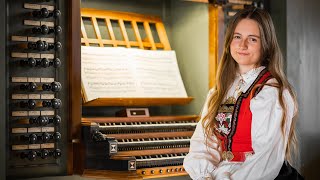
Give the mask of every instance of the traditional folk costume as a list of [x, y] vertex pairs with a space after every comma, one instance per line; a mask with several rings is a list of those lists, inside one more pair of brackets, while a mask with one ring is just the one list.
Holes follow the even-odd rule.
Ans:
[[[200, 180], [203, 179], [226, 180], [230, 179], [235, 180], [272, 180], [276, 178], [284, 162], [286, 146], [291, 123], [294, 113], [294, 102], [289, 92], [286, 89], [283, 94], [287, 110], [287, 120], [285, 126], [285, 132], [284, 137], [281, 128], [281, 123], [283, 111], [279, 103], [278, 96], [278, 88], [266, 85], [257, 89], [253, 92], [254, 85], [259, 84], [277, 82], [271, 76], [265, 67], [261, 66], [242, 75], [238, 75], [228, 92], [224, 102], [220, 107], [216, 116], [217, 124], [218, 137], [209, 137], [207, 142], [202, 124], [202, 120], [208, 111], [208, 100], [213, 91], [209, 92], [207, 99], [202, 112], [201, 118], [191, 139], [190, 146], [190, 150], [184, 161], [184, 167], [192, 179]], [[222, 144], [218, 145], [218, 138]], [[208, 143], [210, 147], [205, 144]]]

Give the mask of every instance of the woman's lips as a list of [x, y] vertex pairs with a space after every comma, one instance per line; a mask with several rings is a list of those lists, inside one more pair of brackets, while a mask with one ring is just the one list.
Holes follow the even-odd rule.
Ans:
[[237, 54], [239, 54], [241, 56], [245, 56], [249, 55], [249, 53], [241, 52], [237, 52]]

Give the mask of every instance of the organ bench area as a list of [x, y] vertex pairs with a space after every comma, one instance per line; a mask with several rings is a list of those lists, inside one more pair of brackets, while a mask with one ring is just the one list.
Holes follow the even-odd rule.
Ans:
[[[84, 104], [84, 108], [92, 109], [93, 113], [87, 114], [83, 111], [82, 125], [83, 151], [84, 163], [83, 176], [97, 178], [101, 177], [115, 179], [141, 179], [187, 175], [183, 167], [183, 160], [189, 150], [190, 139], [195, 129], [198, 119], [198, 115], [181, 115], [177, 116], [169, 115], [155, 115], [149, 109], [159, 106], [184, 105], [192, 101], [191, 97], [185, 98], [99, 98]], [[157, 17], [130, 13], [106, 11], [91, 9], [81, 9], [82, 20], [81, 25], [82, 37], [81, 41], [83, 45], [90, 46], [90, 44], [99, 44], [99, 46], [125, 46], [128, 48], [134, 47], [144, 49], [161, 50], [171, 50], [170, 45], [162, 21]], [[107, 32], [110, 36], [112, 40], [103, 40], [101, 37], [97, 19], [103, 20], [107, 27]], [[123, 41], [114, 39], [113, 28], [110, 20], [119, 24], [120, 30], [123, 37]], [[92, 25], [97, 38], [88, 38], [85, 24]], [[95, 113], [95, 108], [100, 108], [102, 106], [111, 113], [99, 116]], [[135, 40], [129, 40], [127, 30], [128, 27], [132, 27], [131, 32], [135, 33]], [[146, 32], [143, 38], [140, 30], [137, 24], [141, 24], [142, 31]], [[88, 23], [83, 22], [85, 19], [91, 21]], [[154, 38], [155, 33], [160, 38]], [[130, 24], [125, 27], [124, 22]], [[151, 27], [155, 27], [153, 33]], [[160, 39], [157, 43], [155, 39]]]

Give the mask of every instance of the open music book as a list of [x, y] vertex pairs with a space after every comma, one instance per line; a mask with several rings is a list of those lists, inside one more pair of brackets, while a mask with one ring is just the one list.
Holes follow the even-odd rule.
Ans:
[[99, 47], [81, 46], [81, 75], [83, 99], [86, 102], [99, 98], [159, 98], [164, 97], [168, 98], [187, 97], [187, 95], [180, 73], [177, 62], [175, 51], [162, 51], [144, 50], [131, 48], [111, 47]]

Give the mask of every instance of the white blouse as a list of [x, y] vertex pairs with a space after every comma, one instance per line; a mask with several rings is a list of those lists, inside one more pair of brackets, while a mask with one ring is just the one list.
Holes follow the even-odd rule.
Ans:
[[[188, 154], [184, 160], [184, 167], [192, 179], [197, 180], [205, 179], [224, 180], [272, 180], [276, 178], [280, 170], [285, 158], [285, 149], [287, 142], [291, 123], [294, 113], [294, 102], [288, 90], [285, 90], [283, 94], [287, 110], [287, 121], [285, 127], [285, 139], [283, 136], [281, 128], [282, 111], [278, 98], [278, 88], [265, 85], [259, 93], [255, 97], [250, 100], [250, 109], [252, 113], [252, 126], [251, 130], [252, 140], [252, 147], [255, 153], [243, 162], [236, 162], [220, 161], [221, 157], [217, 148], [216, 137], [210, 137], [210, 147], [206, 147], [204, 130], [202, 124], [202, 120], [207, 112], [207, 105], [209, 97], [213, 93], [211, 89], [209, 92], [201, 114], [201, 119], [198, 123], [190, 142], [190, 149]], [[234, 93], [239, 84], [242, 84], [241, 88], [242, 92], [246, 91], [265, 67], [262, 67], [252, 70], [242, 75], [238, 75], [228, 93], [226, 98], [234, 95]], [[275, 83], [276, 79], [270, 79], [267, 83]], [[243, 81], [239, 83], [241, 78]]]

